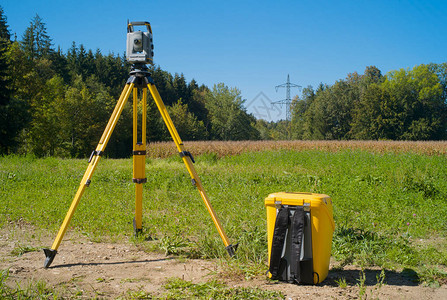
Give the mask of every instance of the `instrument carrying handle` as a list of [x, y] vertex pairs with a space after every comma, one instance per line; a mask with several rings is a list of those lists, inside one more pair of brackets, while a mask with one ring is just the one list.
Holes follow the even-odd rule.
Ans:
[[134, 30], [133, 26], [146, 26], [148, 33], [149, 31], [152, 35], [152, 31], [150, 23], [145, 21], [139, 21], [135, 22], [128, 22], [127, 29], [128, 32], [133, 32]]

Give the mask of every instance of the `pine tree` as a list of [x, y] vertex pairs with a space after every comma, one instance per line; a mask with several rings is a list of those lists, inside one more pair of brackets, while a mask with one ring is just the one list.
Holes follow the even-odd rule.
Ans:
[[35, 59], [44, 57], [45, 58], [49, 58], [54, 51], [52, 48], [51, 39], [47, 32], [46, 25], [37, 13], [36, 16], [31, 20], [30, 24], [25, 31], [22, 41], [22, 46], [25, 51], [30, 58]]
[[7, 56], [8, 46], [10, 42], [9, 37], [9, 32], [8, 27], [6, 23], [6, 17], [1, 6], [0, 7], [0, 154], [5, 153], [8, 146], [8, 132], [6, 129], [8, 112], [7, 109], [7, 105], [10, 100], [10, 96], [8, 67], [8, 60]]
[[67, 63], [67, 59], [62, 50], [60, 46], [59, 45], [57, 49], [51, 56], [52, 67], [55, 73], [64, 79], [64, 82], [68, 83], [70, 78], [68, 72]]
[[10, 36], [6, 19], [2, 8], [0, 5], [0, 105], [6, 105], [9, 101], [10, 96], [11, 94], [9, 84], [10, 84], [9, 73], [8, 69], [9, 69], [8, 59], [7, 54], [10, 43]]
[[0, 154], [9, 154], [14, 146], [17, 133], [20, 131], [24, 122], [24, 109], [21, 101], [14, 99], [12, 93], [13, 89], [11, 76], [12, 72], [10, 61], [10, 57], [12, 48], [10, 38], [6, 17], [1, 6], [0, 7]]
[[5, 15], [2, 7], [0, 5], [0, 39], [10, 40], [10, 33], [8, 28], [6, 15]]

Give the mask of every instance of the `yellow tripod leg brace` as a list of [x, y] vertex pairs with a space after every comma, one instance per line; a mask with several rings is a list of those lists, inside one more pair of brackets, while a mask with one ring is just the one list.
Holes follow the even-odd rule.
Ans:
[[191, 177], [192, 183], [196, 186], [213, 221], [221, 237], [230, 256], [234, 256], [237, 248], [238, 244], [232, 245], [225, 233], [204, 189], [200, 179], [193, 165], [194, 159], [190, 152], [186, 151], [186, 150], [171, 119], [154, 83], [150, 77], [149, 79], [148, 87], [155, 102], [176, 146], [183, 161]]
[[46, 259], [44, 265], [45, 268], [49, 267], [57, 253], [57, 250], [65, 234], [74, 213], [85, 190], [90, 184], [92, 175], [95, 170], [100, 158], [103, 153], [113, 131], [124, 108], [126, 102], [129, 97], [134, 85], [132, 82], [125, 85], [125, 86], [117, 103], [99, 142], [96, 148], [92, 153], [89, 160], [89, 164], [80, 183], [80, 185], [56, 237], [52, 245], [51, 249], [43, 249], [46, 256]]

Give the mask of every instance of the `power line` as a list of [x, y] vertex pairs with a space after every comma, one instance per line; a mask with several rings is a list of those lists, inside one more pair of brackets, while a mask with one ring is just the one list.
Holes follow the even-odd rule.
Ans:
[[290, 79], [289, 74], [288, 74], [286, 83], [279, 85], [275, 87], [276, 92], [277, 92], [279, 88], [285, 87], [286, 89], [286, 99], [281, 100], [273, 102], [272, 101], [272, 105], [280, 105], [281, 109], [283, 104], [286, 106], [286, 120], [290, 122], [291, 118], [290, 108], [292, 101], [290, 95], [290, 88], [296, 88], [301, 89], [301, 86], [296, 84], [290, 83]]

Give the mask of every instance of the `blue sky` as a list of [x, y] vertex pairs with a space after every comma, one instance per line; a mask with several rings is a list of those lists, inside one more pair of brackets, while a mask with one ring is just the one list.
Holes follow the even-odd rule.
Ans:
[[[115, 0], [103, 1], [55, 1], [3, 0], [1, 4], [7, 17], [11, 32], [16, 33], [19, 39], [36, 13], [43, 19], [55, 46], [60, 45], [65, 52], [73, 41], [95, 51], [98, 47], [105, 55], [110, 52], [123, 54], [126, 44], [126, 21], [149, 21], [153, 26], [155, 49], [155, 63], [171, 73], [183, 73], [188, 81], [194, 79], [211, 87], [216, 83], [222, 82], [231, 87], [239, 88], [250, 112], [265, 119], [274, 120], [285, 118], [285, 109], [270, 108], [269, 101], [285, 99], [285, 88], [275, 92], [275, 86], [284, 83], [289, 73], [292, 84], [316, 87], [320, 82], [332, 84], [354, 70], [362, 74], [366, 66], [375, 65], [385, 73], [392, 70], [412, 67], [419, 64], [447, 62], [447, 1], [374, 0], [330, 1], [241, 1], [119, 1]], [[300, 92], [296, 89], [292, 89], [292, 97]]]

